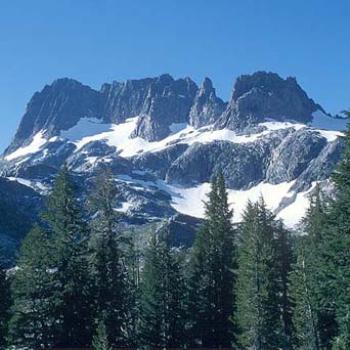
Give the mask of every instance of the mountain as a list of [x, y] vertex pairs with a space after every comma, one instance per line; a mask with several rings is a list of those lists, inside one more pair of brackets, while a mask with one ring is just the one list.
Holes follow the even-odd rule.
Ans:
[[[59, 79], [35, 93], [28, 105], [13, 140], [4, 153], [0, 165], [1, 181], [10, 193], [14, 183], [25, 198], [33, 198], [38, 204], [50, 188], [54, 174], [66, 162], [77, 178], [83, 197], [97, 169], [103, 164], [108, 164], [112, 169], [119, 191], [115, 199], [115, 209], [124, 214], [124, 222], [141, 225], [164, 219], [179, 231], [189, 223], [194, 229], [203, 215], [203, 200], [209, 189], [210, 178], [219, 169], [223, 169], [229, 190], [229, 197], [235, 211], [234, 221], [238, 221], [248, 198], [254, 200], [263, 195], [267, 204], [289, 226], [295, 226], [303, 215], [308, 201], [308, 196], [318, 182], [327, 191], [333, 190], [329, 178], [340, 157], [343, 146], [341, 135], [347, 121], [327, 114], [322, 107], [310, 99], [294, 78], [284, 79], [274, 73], [258, 72], [251, 75], [243, 75], [235, 82], [231, 98], [227, 103], [218, 97], [210, 79], [206, 77], [199, 88], [190, 78], [176, 79], [167, 74], [158, 77], [105, 84], [98, 91], [71, 79]], [[39, 207], [27, 208], [19, 195], [11, 204], [31, 218], [35, 216]], [[13, 232], [2, 222], [0, 229], [0, 235], [17, 239], [24, 235], [21, 231]], [[183, 229], [179, 243], [191, 241], [191, 230]], [[0, 205], [7, 206], [2, 197]]]

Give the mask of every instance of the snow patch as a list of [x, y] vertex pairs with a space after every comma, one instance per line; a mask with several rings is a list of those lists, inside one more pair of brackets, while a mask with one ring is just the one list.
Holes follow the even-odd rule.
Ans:
[[[227, 129], [216, 130], [211, 126], [207, 126], [197, 129], [185, 123], [174, 123], [169, 126], [172, 133], [167, 137], [159, 141], [150, 142], [140, 137], [131, 138], [130, 136], [136, 127], [138, 118], [136, 117], [127, 119], [124, 123], [116, 124], [103, 124], [100, 120], [85, 118], [81, 119], [76, 126], [66, 131], [61, 132], [61, 136], [73, 142], [77, 147], [76, 152], [91, 141], [105, 141], [108, 145], [116, 148], [121, 157], [130, 157], [145, 152], [158, 152], [173, 144], [180, 143], [191, 145], [197, 142], [202, 143], [210, 143], [214, 141], [226, 141], [243, 144], [253, 142], [277, 130], [292, 128], [296, 130], [303, 128], [307, 128], [307, 125], [298, 123], [287, 122], [269, 121], [259, 124], [266, 128], [262, 131], [257, 133], [243, 134], [238, 134], [234, 131]], [[336, 131], [316, 130], [330, 142], [342, 134]]]
[[[235, 190], [227, 189], [229, 202], [234, 212], [234, 222], [238, 222], [241, 221], [244, 210], [249, 200], [253, 202], [257, 201], [262, 195], [268, 208], [274, 211], [277, 209], [283, 197], [291, 196], [290, 189], [294, 183], [294, 181], [277, 184], [272, 184], [263, 182], [247, 190]], [[172, 194], [173, 200], [172, 207], [181, 213], [201, 218], [203, 218], [205, 210], [204, 203], [207, 199], [207, 195], [210, 190], [210, 183], [204, 183], [195, 187], [185, 188], [169, 185], [170, 193]], [[298, 216], [294, 218], [295, 220], [295, 225], [301, 217]]]
[[41, 129], [41, 131], [34, 135], [30, 144], [26, 146], [18, 148], [17, 150], [10, 154], [6, 156], [5, 155], [5, 160], [10, 161], [17, 158], [21, 157], [38, 152], [47, 142], [47, 140], [44, 135], [45, 131]]
[[132, 204], [128, 202], [122, 202], [121, 207], [115, 208], [114, 210], [118, 212], [126, 213], [132, 206]]
[[309, 206], [310, 199], [309, 197], [311, 192], [315, 186], [317, 182], [314, 182], [309, 190], [302, 192], [298, 193], [293, 203], [292, 203], [278, 213], [277, 217], [282, 219], [284, 223], [287, 227], [292, 227], [299, 223], [301, 219], [305, 216], [306, 211]]
[[77, 124], [68, 130], [61, 131], [60, 136], [74, 142], [82, 139], [109, 131], [111, 128], [111, 124], [107, 124], [101, 123], [101, 120], [94, 118], [89, 118], [85, 117], [80, 119]]
[[48, 187], [42, 183], [38, 181], [34, 181], [21, 178], [17, 177], [7, 177], [7, 179], [11, 181], [15, 181], [23, 185], [31, 188], [35, 190], [40, 190], [38, 191], [44, 192], [48, 191]]
[[[268, 208], [277, 214], [277, 218], [282, 219], [286, 226], [292, 228], [296, 226], [304, 216], [309, 204], [309, 194], [315, 186], [316, 182], [312, 184], [311, 188], [304, 192], [296, 193], [291, 190], [295, 180], [289, 182], [285, 182], [278, 184], [273, 184], [262, 182], [252, 188], [245, 190], [237, 190], [227, 189], [229, 203], [234, 212], [233, 222], [240, 222], [242, 219], [242, 215], [249, 200], [253, 202], [258, 201], [262, 196]], [[171, 206], [180, 213], [194, 217], [203, 218], [205, 214], [205, 207], [204, 203], [208, 200], [208, 195], [210, 191], [210, 183], [206, 182], [192, 187], [187, 188], [176, 185], [171, 185], [161, 180], [154, 181], [146, 181], [133, 178], [128, 175], [118, 175], [116, 180], [128, 183], [129, 185], [142, 188], [145, 190], [152, 188], [157, 188], [166, 192], [172, 197]], [[282, 200], [286, 198], [294, 198], [294, 201], [285, 208], [278, 212], [277, 211]]]

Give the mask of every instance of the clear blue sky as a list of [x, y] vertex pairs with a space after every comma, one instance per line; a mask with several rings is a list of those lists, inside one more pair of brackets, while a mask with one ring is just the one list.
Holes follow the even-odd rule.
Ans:
[[240, 74], [263, 70], [275, 71], [284, 77], [295, 75], [305, 91], [328, 111], [335, 113], [350, 106], [350, 0], [239, 0], [31, 0], [1, 0], [0, 8], [0, 151], [8, 144], [15, 131], [26, 105], [33, 93], [58, 77], [71, 77], [96, 88], [106, 81], [153, 76], [167, 72], [176, 77], [191, 76], [198, 84], [206, 76], [212, 78], [219, 95], [225, 99], [229, 99], [234, 79]]

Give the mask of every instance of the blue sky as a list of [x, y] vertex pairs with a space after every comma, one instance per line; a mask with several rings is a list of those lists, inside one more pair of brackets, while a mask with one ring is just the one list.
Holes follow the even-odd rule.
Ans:
[[226, 100], [230, 96], [234, 79], [240, 74], [263, 70], [274, 71], [283, 76], [296, 76], [299, 82], [311, 97], [328, 111], [335, 113], [350, 107], [350, 0], [331, 1], [327, 0], [239, 0], [55, 0], [2, 0], [0, 6], [0, 151], [8, 144], [33, 93], [58, 77], [71, 77], [98, 89], [103, 82], [158, 75], [167, 72], [176, 77], [191, 76], [198, 84], [206, 75], [212, 79], [219, 95]]

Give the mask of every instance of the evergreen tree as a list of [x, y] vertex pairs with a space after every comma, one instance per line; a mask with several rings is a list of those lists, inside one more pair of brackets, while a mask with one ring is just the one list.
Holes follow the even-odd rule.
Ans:
[[127, 329], [127, 313], [129, 310], [127, 290], [128, 283], [124, 259], [120, 246], [120, 237], [117, 232], [116, 226], [117, 220], [116, 214], [113, 208], [113, 201], [116, 194], [116, 190], [112, 175], [107, 168], [103, 168], [97, 176], [94, 185], [94, 189], [90, 199], [90, 203], [93, 214], [92, 228], [93, 234], [91, 246], [92, 250], [91, 268], [94, 282], [94, 290], [96, 306], [96, 313], [99, 315], [103, 314], [108, 339], [111, 345], [116, 346], [121, 346], [127, 343], [126, 335]]
[[240, 249], [237, 288], [237, 310], [236, 319], [240, 329], [240, 335], [238, 341], [240, 349], [271, 350], [276, 349], [280, 349], [283, 343], [283, 332], [281, 319], [280, 302], [280, 287], [278, 265], [278, 257], [274, 240], [274, 235], [276, 231], [276, 225], [273, 214], [267, 210], [262, 198], [257, 204], [248, 203], [247, 207], [244, 213], [243, 220], [240, 230], [242, 244]]
[[137, 348], [139, 341], [138, 333], [140, 306], [140, 298], [141, 290], [140, 292], [141, 276], [141, 265], [143, 257], [143, 250], [140, 245], [141, 244], [138, 233], [133, 228], [130, 233], [125, 236], [125, 254], [126, 258], [127, 282], [126, 292], [127, 298], [126, 302], [127, 308], [127, 318], [126, 335], [128, 342], [128, 346], [132, 348]]
[[292, 305], [290, 293], [290, 282], [288, 277], [290, 272], [293, 261], [292, 242], [290, 234], [283, 226], [282, 222], [277, 223], [275, 235], [275, 242], [277, 258], [277, 268], [279, 279], [280, 309], [282, 313], [283, 335], [283, 340], [282, 349], [290, 349], [291, 347], [293, 329], [292, 320]]
[[164, 349], [179, 348], [184, 342], [184, 302], [183, 297], [185, 290], [185, 285], [183, 276], [181, 270], [181, 259], [178, 252], [171, 248], [169, 244], [167, 232], [163, 232], [153, 236], [145, 256], [145, 263], [142, 277], [141, 292], [140, 329], [141, 345], [147, 348], [160, 348]]
[[213, 178], [209, 200], [206, 204], [205, 224], [197, 233], [191, 258], [191, 270], [189, 278], [188, 304], [189, 326], [189, 340], [192, 346], [199, 345], [205, 347], [229, 347], [234, 340], [236, 330], [231, 318], [234, 310], [235, 302], [234, 288], [235, 282], [236, 257], [235, 246], [235, 232], [231, 224], [232, 212], [229, 207], [223, 174], [221, 172]]
[[291, 291], [295, 305], [293, 313], [293, 321], [295, 328], [295, 343], [301, 348], [321, 349], [330, 347], [331, 340], [335, 333], [335, 329], [334, 310], [328, 298], [323, 298], [322, 295], [330, 293], [324, 287], [322, 282], [320, 254], [320, 250], [322, 250], [327, 223], [327, 209], [324, 201], [322, 201], [322, 194], [318, 185], [316, 187], [315, 192], [310, 198], [310, 204], [303, 222], [305, 230], [305, 236], [299, 239], [297, 246], [297, 261], [291, 276]]
[[345, 148], [343, 154], [342, 160], [334, 173], [333, 178], [336, 188], [336, 197], [330, 206], [327, 227], [323, 234], [322, 246], [320, 249], [320, 267], [322, 274], [321, 284], [325, 287], [322, 290], [323, 305], [326, 305], [329, 309], [333, 309], [336, 315], [336, 320], [338, 328], [338, 333], [334, 343], [334, 347], [339, 349], [344, 348], [350, 348], [349, 317], [350, 294], [349, 290], [350, 282], [350, 252], [349, 248], [350, 244], [350, 125], [349, 125], [344, 138]]
[[100, 321], [98, 324], [97, 330], [92, 342], [92, 349], [95, 350], [112, 350], [112, 349], [109, 343], [106, 327], [104, 321]]
[[54, 343], [54, 339], [55, 317], [54, 313], [55, 307], [53, 297], [55, 291], [55, 287], [53, 283], [53, 276], [54, 272], [51, 257], [51, 250], [48, 244], [48, 236], [46, 232], [37, 225], [28, 233], [22, 244], [12, 285], [13, 303], [11, 312], [12, 314], [9, 325], [9, 344], [21, 348], [26, 348], [41, 349], [50, 348]]
[[10, 298], [10, 294], [9, 283], [6, 273], [5, 265], [4, 263], [4, 259], [2, 255], [1, 246], [0, 249], [0, 350], [5, 346], [5, 342], [7, 333], [7, 323], [9, 315]]
[[294, 302], [293, 315], [293, 322], [295, 334], [294, 337], [294, 344], [296, 349], [305, 350], [321, 350], [320, 329], [320, 323], [318, 301], [315, 294], [314, 283], [314, 270], [308, 259], [307, 238], [302, 237], [298, 243], [297, 258], [293, 271], [290, 276], [292, 297]]
[[92, 324], [91, 284], [88, 267], [87, 244], [89, 233], [86, 225], [82, 217], [82, 210], [76, 198], [76, 189], [73, 181], [65, 165], [56, 178], [52, 191], [48, 198], [46, 211], [42, 217], [50, 232], [50, 240], [54, 262], [54, 271], [52, 275], [54, 279], [55, 291], [53, 298], [56, 330], [55, 335], [55, 346], [66, 347], [84, 347], [91, 344], [93, 322]]

